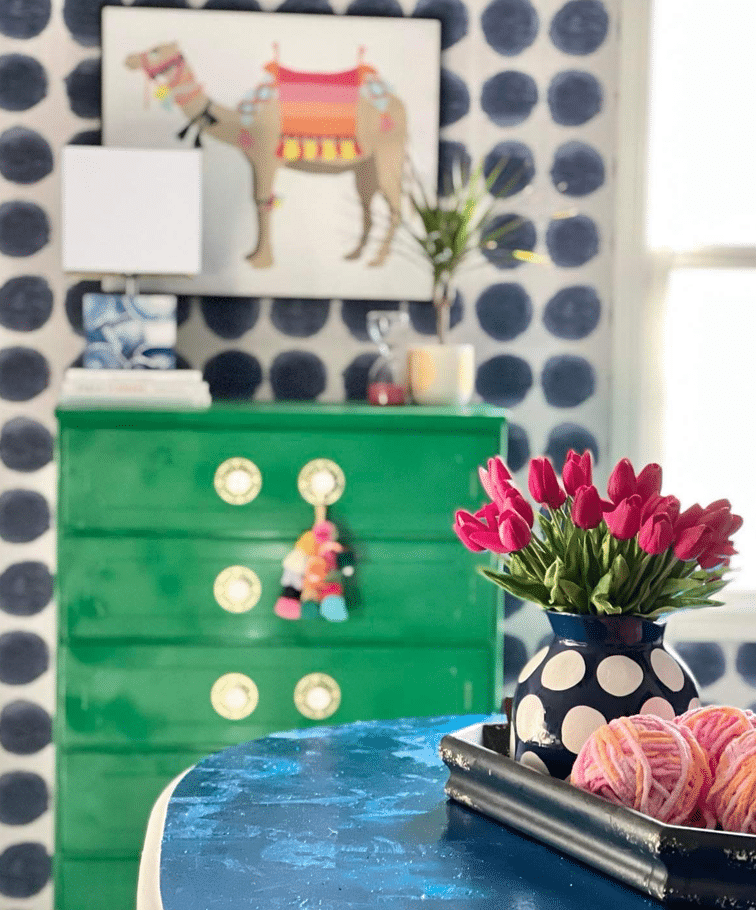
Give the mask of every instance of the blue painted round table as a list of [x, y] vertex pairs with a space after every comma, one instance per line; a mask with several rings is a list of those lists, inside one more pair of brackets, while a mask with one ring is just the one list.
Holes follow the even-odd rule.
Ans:
[[367, 722], [282, 733], [225, 750], [200, 762], [177, 785], [167, 806], [160, 855], [160, 889], [164, 910], [274, 910], [293, 907], [350, 910], [385, 907], [457, 910], [584, 910], [588, 907], [610, 907], [614, 910], [658, 910], [660, 904], [445, 797], [443, 788], [449, 773], [438, 756], [438, 745], [445, 734], [488, 718], [468, 716]]

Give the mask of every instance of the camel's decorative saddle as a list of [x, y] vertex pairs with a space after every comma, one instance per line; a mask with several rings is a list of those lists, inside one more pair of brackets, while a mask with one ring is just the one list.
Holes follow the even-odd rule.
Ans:
[[273, 79], [256, 88], [252, 96], [240, 105], [243, 114], [253, 112], [255, 104], [265, 102], [277, 95], [281, 117], [281, 133], [277, 151], [278, 157], [288, 161], [348, 161], [360, 156], [362, 151], [356, 137], [357, 106], [360, 96], [369, 85], [372, 100], [386, 92], [373, 67], [361, 63], [353, 69], [334, 73], [314, 73], [291, 70], [273, 60], [264, 67]]

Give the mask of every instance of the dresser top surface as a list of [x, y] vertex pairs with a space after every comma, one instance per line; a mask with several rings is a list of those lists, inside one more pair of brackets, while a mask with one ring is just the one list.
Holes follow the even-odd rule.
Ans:
[[360, 403], [333, 404], [301, 402], [245, 403], [217, 403], [206, 409], [172, 409], [156, 408], [59, 406], [56, 413], [62, 427], [123, 429], [150, 428], [198, 428], [259, 429], [270, 427], [285, 429], [315, 429], [362, 428], [394, 430], [488, 432], [506, 423], [506, 410], [489, 405], [477, 404], [461, 408], [441, 408], [420, 406], [378, 407]]
[[445, 798], [443, 786], [449, 774], [438, 755], [439, 740], [447, 733], [486, 717], [459, 717], [366, 722], [283, 733], [228, 749], [200, 762], [177, 786], [168, 805], [160, 857], [160, 883], [164, 910], [264, 910], [297, 907], [318, 907], [354, 910], [385, 906], [448, 910], [500, 910], [505, 907], [533, 910], [585, 910], [585, 906], [643, 910], [658, 908], [659, 904], [544, 846]]

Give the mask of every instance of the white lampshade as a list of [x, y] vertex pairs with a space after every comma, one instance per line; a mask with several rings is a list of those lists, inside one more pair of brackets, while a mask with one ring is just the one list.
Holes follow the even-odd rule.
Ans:
[[62, 260], [65, 271], [103, 275], [196, 275], [201, 270], [201, 151], [194, 150], [123, 149], [81, 146], [66, 146], [62, 158]]

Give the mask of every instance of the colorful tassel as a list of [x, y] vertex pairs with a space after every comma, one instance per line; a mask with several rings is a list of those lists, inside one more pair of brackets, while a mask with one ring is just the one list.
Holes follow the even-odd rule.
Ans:
[[301, 535], [294, 548], [284, 559], [281, 580], [282, 591], [273, 609], [277, 616], [290, 620], [322, 618], [331, 622], [342, 622], [349, 618], [343, 591], [343, 578], [353, 571], [354, 558], [337, 540], [337, 531], [334, 523], [318, 519], [311, 530]]

